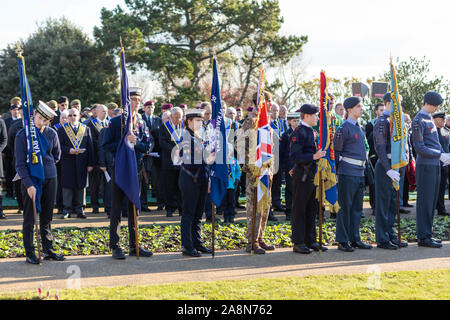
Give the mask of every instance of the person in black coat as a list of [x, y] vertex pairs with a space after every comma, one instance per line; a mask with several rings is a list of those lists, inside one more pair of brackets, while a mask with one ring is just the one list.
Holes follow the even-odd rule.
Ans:
[[76, 108], [69, 109], [69, 122], [62, 126], [58, 131], [58, 135], [61, 147], [62, 154], [61, 161], [61, 177], [63, 192], [63, 214], [62, 218], [68, 218], [72, 214], [77, 214], [77, 217], [85, 219], [86, 217], [83, 211], [83, 205], [85, 197], [85, 190], [87, 183], [87, 173], [92, 171], [94, 163], [94, 152], [90, 129], [85, 125], [79, 122], [80, 113]]
[[[4, 150], [7, 144], [7, 131], [5, 123], [2, 118], [1, 120], [0, 118], [0, 152]], [[1, 183], [0, 185], [0, 219], [6, 219], [6, 215], [3, 213], [2, 200], [2, 196]], [[2, 179], [3, 181], [4, 176], [4, 172], [2, 162], [0, 162], [0, 179]]]
[[[52, 260], [61, 261], [66, 259], [61, 255], [56, 254], [53, 248], [53, 238], [51, 230], [51, 224], [56, 193], [57, 183], [57, 173], [55, 163], [59, 161], [61, 153], [60, 145], [57, 134], [52, 128], [48, 127], [52, 118], [56, 115], [53, 110], [40, 101], [33, 114], [35, 127], [42, 132], [42, 139], [46, 139], [47, 149], [45, 154], [42, 154], [42, 161], [45, 179], [42, 186], [40, 201], [40, 205], [41, 209], [39, 215], [40, 232], [44, 256], [44, 260]], [[35, 221], [34, 217], [33, 202], [36, 196], [37, 190], [30, 175], [29, 166], [27, 162], [28, 154], [27, 138], [25, 129], [21, 129], [16, 136], [14, 145], [16, 162], [15, 164], [17, 173], [21, 179], [21, 190], [24, 203], [23, 240], [26, 257], [26, 261], [31, 264], [38, 264], [40, 263], [35, 254], [34, 239], [33, 234]]]
[[[8, 139], [7, 146], [10, 150], [14, 151], [14, 146], [15, 138], [17, 134], [23, 127], [23, 119], [16, 119], [10, 126], [8, 133]], [[18, 205], [18, 214], [22, 214], [23, 210], [23, 203], [21, 189], [21, 183], [20, 179], [15, 180], [13, 183], [14, 190], [16, 198]], [[12, 176], [16, 178], [15, 159], [14, 153], [13, 151], [12, 164]]]
[[166, 215], [169, 217], [173, 216], [174, 211], [178, 208], [180, 216], [182, 212], [182, 201], [179, 187], [178, 186], [178, 179], [181, 167], [172, 161], [172, 153], [173, 151], [181, 141], [182, 135], [182, 120], [183, 113], [181, 108], [176, 107], [171, 110], [171, 115], [168, 121], [164, 123], [159, 132], [159, 138], [162, 167], [162, 175], [164, 178], [163, 189], [165, 200]]

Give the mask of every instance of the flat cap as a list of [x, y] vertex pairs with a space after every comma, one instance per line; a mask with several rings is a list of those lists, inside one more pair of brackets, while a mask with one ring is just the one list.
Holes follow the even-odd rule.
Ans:
[[48, 120], [52, 120], [57, 115], [53, 109], [52, 109], [42, 101], [39, 100], [39, 104], [36, 106], [35, 110], [45, 118]]
[[427, 92], [424, 96], [424, 103], [426, 103], [433, 106], [438, 106], [442, 104], [444, 100], [440, 94], [436, 92], [430, 91], [431, 92]]
[[446, 115], [445, 112], [439, 112], [435, 113], [431, 116], [434, 118], [440, 118], [445, 119]]
[[351, 97], [344, 100], [344, 108], [347, 109], [352, 108], [356, 106], [363, 101], [362, 100], [360, 97]]
[[72, 100], [70, 104], [70, 106], [76, 105], [80, 105], [81, 107], [81, 101], [78, 99], [74, 99], [76, 100]]
[[312, 104], [305, 104], [303, 105], [302, 105], [299, 111], [304, 114], [314, 114], [319, 112], [319, 108], [316, 106]]
[[56, 110], [57, 106], [57, 102], [55, 100], [51, 100], [46, 103], [46, 104], [54, 110]]

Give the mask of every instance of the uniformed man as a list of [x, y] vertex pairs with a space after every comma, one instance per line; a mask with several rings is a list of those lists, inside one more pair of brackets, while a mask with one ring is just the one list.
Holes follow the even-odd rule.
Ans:
[[58, 137], [60, 142], [62, 155], [61, 158], [61, 181], [63, 197], [63, 219], [70, 218], [71, 214], [77, 214], [78, 218], [86, 219], [86, 216], [83, 211], [83, 206], [85, 202], [85, 190], [87, 183], [88, 172], [93, 171], [94, 161], [94, 150], [90, 128], [79, 121], [80, 115], [76, 108], [70, 108], [68, 116], [70, 120], [58, 130]]
[[106, 118], [107, 114], [107, 107], [99, 103], [93, 110], [93, 116], [88, 120], [87, 125], [90, 129], [93, 146], [93, 151], [94, 165], [92, 170], [89, 175], [90, 186], [91, 204], [93, 210], [93, 214], [98, 214], [100, 205], [99, 203], [100, 193], [101, 188], [105, 186], [106, 182], [104, 172], [100, 169], [98, 161], [98, 151], [99, 135], [102, 129], [108, 126]]
[[[123, 200], [128, 202], [128, 221], [129, 243], [129, 256], [136, 256], [137, 253], [136, 246], [133, 203], [128, 199], [126, 195], [117, 185], [115, 181], [115, 164], [113, 164], [111, 179], [111, 205], [110, 228], [110, 247], [113, 252], [112, 257], [115, 259], [126, 259], [125, 255], [119, 244], [121, 227], [120, 226]], [[141, 90], [138, 88], [130, 88], [131, 113], [133, 128], [133, 133], [127, 136], [128, 142], [133, 144], [136, 156], [137, 166], [139, 169], [144, 154], [148, 152], [149, 144], [148, 137], [146, 133], [147, 128], [144, 121], [138, 119], [138, 111], [141, 101]], [[113, 153], [115, 155], [122, 136], [122, 116], [116, 116], [110, 120], [108, 128], [106, 128], [102, 143], [103, 150]], [[139, 252], [139, 257], [149, 257], [153, 255], [152, 252], [140, 247]]]
[[[40, 101], [33, 115], [34, 122], [36, 129], [41, 131], [43, 136], [47, 141], [48, 147], [45, 154], [42, 155], [45, 179], [42, 188], [40, 203], [41, 205], [41, 212], [39, 213], [40, 231], [44, 256], [44, 260], [52, 260], [61, 261], [66, 259], [61, 255], [56, 254], [53, 248], [53, 237], [51, 231], [51, 224], [53, 213], [53, 209], [56, 196], [57, 180], [57, 173], [55, 163], [59, 161], [61, 153], [60, 146], [57, 134], [54, 130], [49, 127], [50, 122], [56, 114], [53, 110]], [[26, 132], [23, 128], [18, 133], [15, 139], [15, 146], [16, 170], [22, 181], [22, 194], [24, 206], [23, 239], [27, 262], [33, 264], [39, 264], [39, 261], [35, 254], [35, 249], [33, 243], [34, 218], [33, 201], [36, 195], [36, 189], [30, 176], [27, 160], [28, 152]]]
[[425, 94], [423, 107], [414, 119], [412, 124], [413, 140], [413, 145], [417, 154], [416, 167], [417, 194], [416, 213], [416, 227], [418, 243], [419, 246], [438, 248], [442, 247], [442, 244], [432, 238], [432, 233], [434, 213], [439, 195], [440, 175], [441, 171], [440, 166], [440, 161], [445, 166], [450, 164], [450, 154], [444, 152], [439, 141], [439, 135], [436, 127], [430, 115], [435, 113], [443, 102], [443, 99], [439, 93], [430, 91]]
[[336, 165], [339, 183], [338, 184], [338, 200], [340, 207], [336, 222], [336, 240], [338, 243], [338, 249], [347, 252], [353, 252], [354, 248], [367, 249], [371, 249], [373, 246], [363, 243], [361, 240], [359, 229], [363, 204], [364, 189], [365, 185], [364, 172], [367, 157], [365, 145], [365, 133], [358, 122], [363, 112], [363, 107], [361, 98], [357, 97], [351, 97], [344, 100], [344, 107], [348, 113], [348, 118], [337, 130], [334, 137], [334, 148]]
[[[2, 150], [3, 160], [3, 166], [5, 173], [5, 177], [6, 197], [12, 198], [14, 195], [14, 185], [12, 181], [14, 177], [14, 171], [13, 167], [14, 165], [13, 160], [13, 156], [14, 150], [12, 150], [7, 146]], [[10, 116], [4, 119], [7, 131], [8, 133], [13, 123], [20, 119], [21, 122], [22, 115], [21, 102], [21, 98], [15, 96], [10, 102], [10, 106], [9, 110]]]
[[284, 212], [286, 208], [282, 206], [281, 199], [281, 195], [282, 179], [283, 173], [279, 165], [280, 153], [279, 144], [280, 146], [280, 139], [283, 134], [285, 130], [283, 124], [282, 119], [279, 118], [279, 111], [280, 109], [278, 105], [272, 102], [272, 106], [270, 110], [270, 125], [273, 130], [274, 135], [273, 136], [274, 144], [272, 150], [274, 157], [275, 162], [274, 169], [275, 174], [274, 174], [272, 186], [271, 191], [272, 201], [272, 205], [271, 210], [269, 214], [269, 220], [274, 221], [279, 220], [273, 215], [272, 211], [279, 211]]
[[60, 123], [60, 115], [63, 111], [67, 110], [69, 104], [69, 100], [66, 96], [62, 96], [57, 99], [57, 108], [56, 112], [57, 116], [52, 119], [51, 125], [52, 127]]
[[291, 173], [293, 173], [294, 164], [290, 161], [290, 157], [291, 136], [294, 131], [298, 126], [300, 122], [300, 113], [296, 112], [287, 114], [288, 128], [286, 132], [284, 132], [280, 140], [280, 166], [284, 174], [286, 182], [285, 194], [286, 206], [285, 215], [286, 213], [286, 221], [290, 221], [292, 209], [292, 180]]
[[[317, 125], [319, 108], [311, 104], [305, 104], [300, 109], [301, 119], [301, 123], [296, 129], [291, 136], [291, 147], [290, 156], [291, 162], [295, 165], [292, 176], [293, 190], [293, 205], [291, 218], [293, 250], [295, 253], [308, 254], [312, 251], [310, 250], [319, 251], [319, 245], [316, 240], [316, 233], [315, 218], [318, 211], [318, 203], [316, 197], [316, 188], [314, 184], [314, 178], [317, 166], [315, 161], [326, 156], [326, 151], [321, 150], [317, 150], [317, 135], [312, 128]], [[322, 251], [327, 251], [326, 247], [322, 246]]]
[[179, 163], [174, 163], [172, 157], [172, 152], [177, 145], [182, 141], [182, 130], [183, 126], [182, 121], [183, 113], [181, 109], [177, 107], [171, 109], [171, 115], [168, 121], [164, 123], [159, 132], [159, 139], [161, 154], [162, 170], [162, 174], [164, 177], [163, 190], [164, 193], [166, 216], [171, 218], [176, 209], [178, 209], [180, 215], [182, 215], [182, 200], [178, 184], [180, 169]]
[[[387, 92], [383, 98], [385, 107], [383, 114], [376, 120], [373, 131], [374, 146], [378, 159], [375, 168], [375, 196], [376, 218], [376, 234], [377, 248], [392, 250], [398, 249], [398, 240], [396, 235], [394, 234], [393, 227], [397, 213], [397, 207], [396, 192], [393, 186], [393, 181], [400, 182], [400, 173], [391, 168], [391, 150], [390, 109], [391, 93]], [[401, 242], [401, 247], [407, 247], [407, 242]]]
[[183, 248], [182, 254], [187, 256], [196, 257], [200, 257], [202, 253], [212, 253], [211, 249], [204, 247], [201, 236], [201, 221], [205, 204], [206, 196], [208, 193], [208, 184], [209, 178], [207, 170], [207, 164], [204, 157], [204, 152], [206, 145], [200, 134], [203, 123], [204, 110], [196, 109], [188, 109], [186, 112], [186, 120], [182, 143], [179, 145], [182, 164], [179, 176], [179, 186], [183, 200], [183, 214], [181, 220], [181, 240]]
[[[0, 118], [0, 151], [1, 153], [6, 146], [7, 146], [7, 142], [8, 138], [6, 126], [3, 120], [3, 119]], [[3, 180], [4, 176], [3, 165], [1, 161], [0, 163], [0, 219], [7, 219], [7, 218], [3, 211], [2, 200], [2, 193], [1, 180]]]
[[[64, 214], [63, 195], [62, 189], [61, 172], [61, 161], [59, 161], [56, 165], [58, 176], [58, 183], [56, 201], [56, 205], [58, 210], [58, 214]], [[59, 123], [57, 123], [52, 126], [55, 130], [57, 132], [65, 124], [69, 121], [69, 110], [65, 109], [60, 109], [59, 116], [58, 115]]]
[[[445, 126], [445, 112], [438, 112], [433, 115], [433, 120], [437, 129], [439, 137], [439, 141], [444, 152], [449, 154], [450, 150], [450, 131]], [[448, 174], [448, 166], [443, 166], [441, 162], [441, 174], [440, 181], [439, 194], [436, 208], [438, 212], [438, 215], [442, 215], [445, 216], [449, 214], [446, 210], [445, 205], [445, 198], [444, 200], [445, 194], [446, 185]]]

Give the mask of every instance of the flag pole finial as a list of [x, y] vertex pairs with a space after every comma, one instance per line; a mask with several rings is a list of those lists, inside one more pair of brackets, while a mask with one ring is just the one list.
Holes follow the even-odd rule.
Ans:
[[120, 35], [120, 41], [121, 49], [124, 49], [122, 41], [122, 37]]
[[21, 57], [23, 52], [23, 48], [21, 44], [18, 41], [15, 48], [15, 50], [16, 54], [20, 57]]
[[390, 51], [390, 64], [392, 64], [392, 53]]

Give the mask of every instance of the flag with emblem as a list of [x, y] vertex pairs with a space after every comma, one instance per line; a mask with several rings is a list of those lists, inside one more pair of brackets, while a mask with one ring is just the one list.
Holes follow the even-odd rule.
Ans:
[[[407, 136], [405, 127], [398, 86], [396, 71], [391, 59], [390, 63], [391, 83], [392, 92], [391, 90], [390, 112], [391, 150], [391, 168], [398, 172], [400, 168], [405, 167], [408, 163], [406, 155], [406, 150]], [[395, 190], [399, 190], [399, 182], [394, 181], [393, 184]]]
[[136, 157], [134, 147], [134, 145], [128, 141], [128, 136], [133, 133], [133, 122], [131, 110], [131, 104], [129, 87], [126, 68], [125, 65], [125, 54], [123, 46], [120, 53], [121, 88], [121, 98], [123, 111], [121, 116], [122, 118], [122, 136], [117, 149], [115, 160], [115, 181], [118, 187], [125, 193], [128, 198], [135, 206], [139, 211], [141, 207], [139, 193], [139, 183]]
[[265, 77], [263, 68], [260, 72], [260, 78], [258, 86], [257, 104], [258, 108], [257, 121], [256, 127], [257, 129], [257, 141], [255, 161], [254, 167], [255, 166], [257, 174], [256, 184], [257, 190], [257, 209], [259, 212], [263, 212], [269, 208], [270, 204], [270, 195], [269, 191], [270, 187], [269, 172], [269, 167], [273, 164], [272, 145], [271, 133], [267, 106], [265, 101], [264, 88]]
[[218, 207], [222, 202], [227, 190], [229, 168], [227, 164], [227, 153], [226, 128], [224, 116], [222, 108], [219, 79], [217, 65], [216, 56], [213, 59], [213, 76], [211, 94], [211, 102], [212, 114], [211, 123], [214, 131], [212, 137], [212, 152], [216, 152], [216, 161], [212, 164], [210, 172], [211, 188], [211, 201]]
[[[335, 170], [335, 160], [332, 137], [333, 133], [330, 108], [330, 98], [327, 89], [327, 79], [324, 71], [322, 71], [320, 75], [320, 100], [319, 123], [319, 137], [318, 150], [326, 151], [326, 156], [318, 161], [317, 170], [314, 182], [316, 186], [319, 186], [320, 178], [323, 180], [324, 193], [320, 195], [318, 187], [316, 197], [318, 199], [322, 198], [322, 203], [326, 203], [335, 208], [336, 212], [339, 207], [337, 200], [336, 171]], [[320, 171], [322, 175], [318, 175]]]
[[42, 155], [46, 153], [48, 148], [48, 144], [47, 140], [40, 131], [36, 129], [33, 119], [33, 104], [29, 85], [26, 74], [24, 57], [19, 53], [18, 58], [18, 62], [20, 86], [22, 103], [23, 118], [23, 122], [27, 140], [27, 164], [30, 176], [36, 189], [36, 196], [35, 200], [37, 212], [41, 212], [40, 198], [42, 193], [42, 187], [45, 179]]

